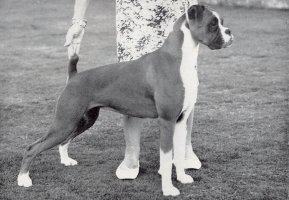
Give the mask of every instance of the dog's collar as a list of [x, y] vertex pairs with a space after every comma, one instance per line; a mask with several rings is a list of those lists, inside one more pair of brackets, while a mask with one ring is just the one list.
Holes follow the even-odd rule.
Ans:
[[189, 18], [188, 14], [189, 6], [189, 1], [186, 1], [185, 4], [185, 16], [186, 16], [185, 21], [185, 25], [189, 30]]
[[188, 11], [189, 7], [189, 3], [187, 0], [185, 3], [185, 12], [187, 24], [189, 21]]
[[185, 27], [189, 29], [190, 29], [188, 21], [183, 22], [185, 23]]

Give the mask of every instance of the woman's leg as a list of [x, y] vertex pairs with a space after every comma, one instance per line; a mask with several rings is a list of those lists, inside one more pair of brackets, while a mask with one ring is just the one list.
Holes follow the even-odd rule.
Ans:
[[139, 170], [139, 163], [140, 141], [140, 135], [143, 123], [143, 119], [136, 118], [127, 116], [124, 116], [124, 128], [125, 144], [126, 146], [125, 151], [125, 155], [124, 159], [117, 169], [116, 174], [119, 179], [134, 179], [137, 177]]

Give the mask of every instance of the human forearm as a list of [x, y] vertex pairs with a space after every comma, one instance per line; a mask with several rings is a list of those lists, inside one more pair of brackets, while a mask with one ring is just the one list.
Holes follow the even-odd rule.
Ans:
[[87, 22], [85, 18], [85, 14], [90, 1], [91, 0], [75, 0], [74, 10], [74, 14], [72, 20], [72, 25], [69, 29], [66, 35], [66, 40], [64, 46], [68, 47], [68, 56], [69, 58], [75, 54], [79, 54], [80, 45], [82, 40]]
[[83, 19], [85, 18], [85, 14], [90, 1], [91, 0], [75, 0], [74, 13], [73, 18], [76, 19]]

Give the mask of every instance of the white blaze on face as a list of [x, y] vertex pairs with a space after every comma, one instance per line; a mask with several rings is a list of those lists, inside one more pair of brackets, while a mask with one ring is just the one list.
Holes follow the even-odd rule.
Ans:
[[218, 21], [218, 25], [220, 29], [221, 34], [224, 41], [224, 43], [223, 47], [227, 47], [231, 42], [233, 38], [231, 37], [233, 37], [230, 33], [230, 35], [225, 32], [227, 29], [228, 31], [228, 28], [223, 26], [221, 23], [221, 21], [220, 17], [218, 13], [214, 11], [212, 11], [213, 15], [215, 15], [217, 17]]

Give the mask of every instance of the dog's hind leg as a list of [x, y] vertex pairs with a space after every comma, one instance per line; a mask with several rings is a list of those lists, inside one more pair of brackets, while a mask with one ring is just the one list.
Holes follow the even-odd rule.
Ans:
[[39, 154], [44, 151], [49, 149], [59, 144], [64, 141], [67, 137], [67, 135], [73, 132], [74, 127], [70, 126], [72, 127], [61, 127], [63, 128], [57, 127], [52, 127], [46, 135], [35, 142], [28, 147], [25, 153], [22, 161], [21, 166], [20, 172], [18, 176], [18, 185], [21, 186], [28, 187], [32, 185], [32, 181], [29, 177], [29, 168], [33, 159]]
[[[32, 182], [29, 176], [29, 169], [32, 161], [36, 156], [42, 152], [62, 143], [71, 135], [72, 135], [77, 128], [78, 124], [84, 113], [86, 108], [84, 103], [79, 99], [75, 98], [71, 98], [70, 93], [64, 92], [60, 98], [58, 102], [57, 109], [54, 121], [48, 132], [48, 133], [28, 147], [24, 155], [21, 165], [20, 172], [18, 176], [18, 185], [21, 186], [28, 187], [32, 185]], [[66, 100], [68, 99], [74, 99], [67, 102]], [[77, 107], [74, 105], [78, 105]]]
[[84, 132], [92, 126], [95, 122], [98, 117], [99, 113], [99, 109], [100, 108], [96, 107], [89, 110], [84, 114], [77, 127], [73, 134], [69, 136], [66, 140], [59, 145], [59, 149], [61, 164], [63, 164], [66, 166], [71, 166], [76, 165], [79, 163], [77, 161], [69, 157], [68, 152], [68, 148], [71, 141], [78, 135]]

